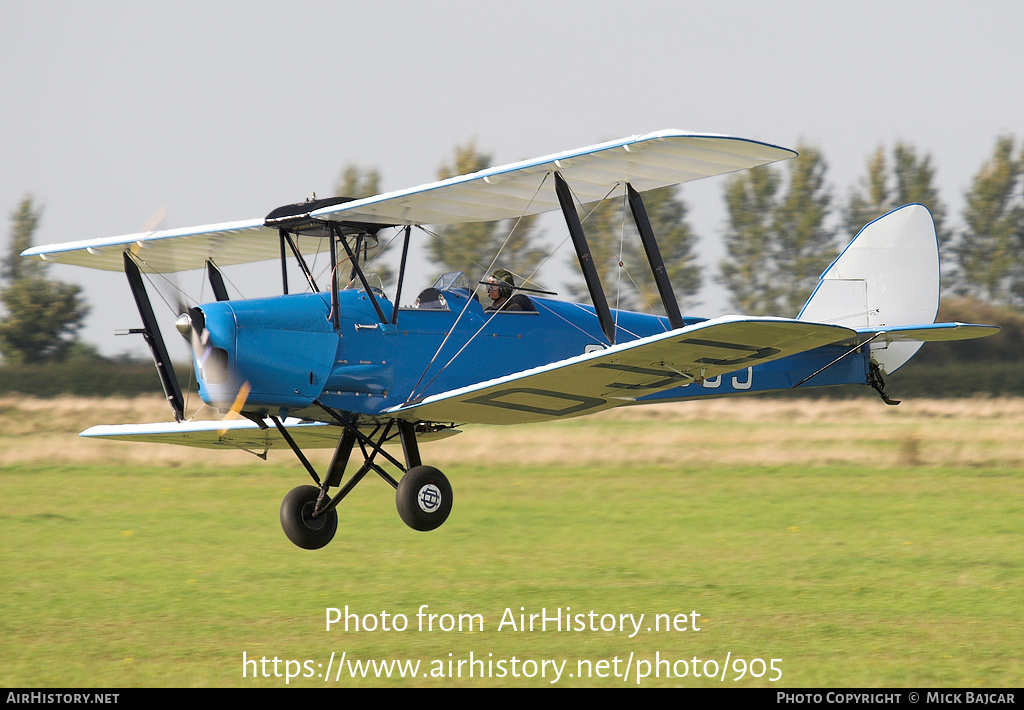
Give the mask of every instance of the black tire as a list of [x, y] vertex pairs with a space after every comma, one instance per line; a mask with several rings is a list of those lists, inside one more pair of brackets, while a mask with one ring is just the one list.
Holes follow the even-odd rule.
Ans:
[[422, 531], [434, 530], [446, 521], [451, 511], [452, 505], [452, 489], [446, 477], [436, 468], [421, 465], [409, 469], [401, 479], [396, 491], [396, 505], [400, 516], [407, 525], [415, 530]]
[[304, 549], [319, 549], [327, 545], [333, 538], [337, 530], [338, 520], [336, 509], [315, 518], [311, 518], [320, 490], [313, 486], [299, 486], [290, 491], [282, 501], [280, 512], [281, 525], [288, 539], [296, 545]]

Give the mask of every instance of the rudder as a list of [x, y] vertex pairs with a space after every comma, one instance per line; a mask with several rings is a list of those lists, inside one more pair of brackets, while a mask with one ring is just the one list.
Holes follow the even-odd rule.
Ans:
[[[819, 284], [799, 314], [798, 320], [835, 324], [857, 329], [929, 324], [934, 322], [939, 302], [939, 263], [936, 233], [930, 212], [922, 204], [909, 204], [892, 211], [866, 225], [820, 277]], [[920, 347], [921, 342], [873, 343], [871, 357], [885, 373], [891, 373], [912, 357]]]

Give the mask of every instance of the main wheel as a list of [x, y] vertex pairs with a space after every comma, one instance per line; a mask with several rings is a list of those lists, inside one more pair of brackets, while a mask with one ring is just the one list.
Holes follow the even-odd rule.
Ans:
[[396, 505], [400, 516], [407, 525], [415, 530], [426, 531], [435, 529], [445, 522], [451, 512], [452, 504], [452, 489], [446, 477], [436, 468], [421, 465], [409, 469], [401, 479], [396, 491]]
[[320, 492], [318, 488], [313, 486], [299, 486], [290, 491], [283, 500], [280, 511], [280, 519], [282, 527], [288, 539], [298, 546], [305, 549], [319, 549], [328, 544], [333, 538], [337, 530], [338, 520], [336, 508], [313, 519], [312, 515]]

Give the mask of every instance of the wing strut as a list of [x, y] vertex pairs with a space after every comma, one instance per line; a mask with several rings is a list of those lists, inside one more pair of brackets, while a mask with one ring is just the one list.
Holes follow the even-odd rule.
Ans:
[[329, 228], [330, 242], [329, 254], [330, 256], [330, 284], [329, 282], [331, 310], [330, 310], [333, 327], [336, 332], [340, 332], [340, 302], [338, 290], [337, 270], [338, 266], [334, 232], [333, 228]]
[[[317, 286], [307, 264], [302, 256], [288, 231], [282, 228], [279, 232], [280, 239], [287, 242], [307, 280], [311, 288], [314, 293], [320, 291]], [[282, 272], [285, 268], [283, 253], [283, 245], [282, 247]], [[285, 291], [287, 294], [287, 280], [285, 274]]]
[[127, 250], [123, 254], [124, 270], [135, 299], [144, 327], [140, 329], [132, 329], [128, 332], [141, 333], [150, 347], [166, 398], [174, 413], [175, 420], [181, 422], [184, 418], [184, 398], [173, 368], [138, 267]]
[[282, 277], [282, 292], [285, 296], [289, 293], [288, 288], [287, 267], [285, 246], [286, 242], [285, 239], [286, 231], [279, 228], [280, 257]]
[[228, 301], [229, 297], [223, 277], [223, 275], [211, 259], [207, 259], [206, 263], [208, 278], [217, 301]]
[[405, 272], [411, 232], [411, 226], [407, 225], [404, 230], [404, 239], [394, 303], [390, 324], [396, 324], [398, 315]]
[[664, 262], [640, 194], [627, 182], [628, 201], [653, 275], [656, 282], [660, 297], [664, 306], [672, 329], [677, 329], [684, 326], [684, 322], [668, 276]]
[[[385, 325], [389, 323], [374, 293], [358, 263], [358, 244], [355, 254], [348, 244], [346, 239], [337, 223], [331, 222], [330, 227], [332, 235], [336, 236], [352, 263], [354, 273], [359, 279], [376, 312], [381, 323]], [[332, 263], [332, 306], [337, 302], [337, 286], [334, 266]], [[334, 254], [333, 245], [330, 253]], [[336, 330], [341, 326], [336, 323]]]
[[575, 207], [570, 189], [557, 170], [554, 174], [556, 191], [560, 205], [576, 250], [578, 258], [600, 325], [610, 344], [615, 345], [615, 325], [584, 231]]

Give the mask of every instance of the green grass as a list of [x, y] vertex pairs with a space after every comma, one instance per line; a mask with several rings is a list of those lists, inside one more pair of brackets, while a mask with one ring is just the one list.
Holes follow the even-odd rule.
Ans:
[[[433, 659], [468, 658], [567, 661], [560, 685], [624, 685], [621, 678], [570, 679], [578, 660], [653, 659], [780, 659], [781, 686], [1020, 686], [1024, 681], [1024, 626], [1018, 621], [1024, 600], [1024, 474], [1014, 466], [895, 467], [895, 461], [838, 464], [689, 465], [686, 447], [675, 450], [675, 465], [649, 465], [640, 457], [591, 466], [519, 464], [513, 460], [445, 465], [456, 494], [453, 515], [433, 533], [415, 533], [399, 522], [389, 486], [369, 477], [342, 505], [338, 537], [325, 549], [311, 553], [291, 546], [278, 527], [278, 505], [289, 488], [305, 482], [299, 467], [285, 457], [219, 469], [217, 455], [204, 453], [182, 466], [22, 461], [0, 467], [0, 686], [284, 686], [284, 677], [243, 678], [242, 658], [293, 659], [326, 665], [332, 652], [358, 658], [421, 660], [420, 678], [398, 681], [291, 679], [291, 685], [523, 685], [548, 686], [548, 678], [422, 678]], [[644, 628], [634, 639], [621, 632], [496, 631], [504, 611], [571, 608], [572, 613], [645, 614]], [[346, 606], [360, 614], [406, 614], [411, 626], [406, 632], [325, 630], [325, 608]], [[415, 613], [425, 603], [434, 614], [483, 614], [485, 631], [418, 632]], [[646, 631], [654, 613], [688, 614], [698, 611], [700, 631]], [[725, 681], [702, 678], [647, 678], [641, 685], [771, 685], [766, 678], [734, 682], [731, 668]], [[608, 422], [566, 426], [573, 447], [598, 448]], [[745, 429], [736, 424], [726, 435], [741, 441]]]

